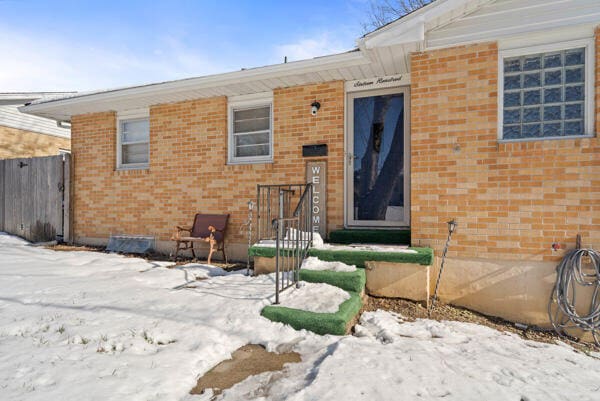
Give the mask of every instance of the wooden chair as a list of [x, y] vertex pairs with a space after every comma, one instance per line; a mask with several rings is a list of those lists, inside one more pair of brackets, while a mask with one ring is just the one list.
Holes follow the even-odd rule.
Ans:
[[221, 251], [223, 255], [223, 259], [227, 264], [227, 259], [225, 251], [225, 233], [229, 217], [229, 214], [199, 214], [195, 215], [193, 226], [176, 226], [176, 230], [171, 239], [176, 242], [176, 246], [174, 258], [176, 259], [180, 250], [186, 250], [190, 249], [194, 258], [196, 258], [194, 250], [194, 243], [199, 242], [205, 242], [209, 244], [210, 248], [207, 261], [210, 265], [213, 253], [217, 251]]

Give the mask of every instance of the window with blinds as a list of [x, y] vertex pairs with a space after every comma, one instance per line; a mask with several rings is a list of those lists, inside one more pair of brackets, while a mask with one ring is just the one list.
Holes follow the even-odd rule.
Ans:
[[272, 139], [271, 130], [271, 104], [258, 106], [239, 108], [232, 108], [230, 114], [231, 118], [230, 139], [230, 162], [241, 162], [264, 161], [271, 160]]
[[128, 119], [119, 121], [119, 132], [118, 167], [123, 168], [144, 168], [148, 166], [149, 162], [149, 118], [139, 118], [137, 119]]

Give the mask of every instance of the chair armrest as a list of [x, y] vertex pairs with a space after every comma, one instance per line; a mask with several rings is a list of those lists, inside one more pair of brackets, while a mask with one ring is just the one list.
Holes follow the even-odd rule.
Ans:
[[171, 238], [172, 241], [178, 241], [181, 236], [181, 233], [184, 232], [189, 232], [191, 236], [192, 229], [188, 227], [184, 226], [176, 226]]
[[226, 228], [222, 229], [218, 229], [215, 227], [211, 225], [208, 228], [210, 232], [214, 234], [215, 232], [219, 232], [224, 234], [226, 230]]

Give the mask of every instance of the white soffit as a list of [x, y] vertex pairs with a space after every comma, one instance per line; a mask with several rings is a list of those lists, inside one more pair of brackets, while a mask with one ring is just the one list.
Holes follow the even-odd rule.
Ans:
[[0, 93], [0, 126], [4, 126], [37, 133], [65, 138], [70, 138], [70, 129], [59, 127], [54, 120], [43, 118], [36, 116], [23, 113], [19, 111], [19, 107], [29, 102], [41, 99], [52, 99], [72, 95], [76, 92], [10, 92], [6, 93]]
[[58, 127], [56, 121], [49, 119], [23, 113], [18, 110], [18, 105], [4, 105], [0, 104], [0, 126], [4, 126], [21, 130], [66, 138], [70, 138], [70, 129]]
[[411, 43], [381, 47], [365, 50], [364, 51], [373, 62], [372, 67], [375, 73], [370, 77], [376, 77], [387, 76], [397, 74], [406, 74], [410, 72], [410, 53], [422, 50], [419, 43], [413, 42]]
[[491, 2], [494, 0], [437, 0], [367, 35], [363, 38], [359, 40], [359, 48], [371, 49], [376, 47], [389, 46], [414, 42], [424, 42], [427, 31], [440, 26], [441, 26], [470, 13], [476, 10], [483, 5]]
[[600, 0], [498, 0], [482, 6], [478, 9], [447, 24], [433, 29], [426, 32], [426, 45], [427, 49], [444, 47], [462, 44], [489, 41], [500, 41], [512, 38], [516, 41], [529, 41], [532, 35], [548, 36], [553, 32], [562, 32], [557, 35], [567, 34], [572, 40], [574, 33], [569, 31], [587, 30], [588, 34], [593, 34], [593, 26], [600, 23]]
[[149, 107], [153, 105], [218, 96], [230, 97], [274, 90], [278, 88], [339, 80], [354, 80], [378, 75], [370, 65], [371, 61], [360, 52], [354, 51], [319, 58], [215, 75], [167, 82], [91, 93], [45, 102], [35, 103], [20, 108], [23, 112], [59, 120], [70, 120], [70, 116], [107, 111], [119, 111]]

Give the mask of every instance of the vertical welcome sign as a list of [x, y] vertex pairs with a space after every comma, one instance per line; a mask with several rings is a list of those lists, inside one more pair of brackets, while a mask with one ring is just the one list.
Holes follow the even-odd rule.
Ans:
[[306, 165], [306, 178], [308, 182], [313, 184], [313, 197], [312, 201], [313, 205], [311, 215], [311, 226], [313, 232], [318, 232], [324, 239], [327, 235], [326, 214], [327, 194], [326, 190], [327, 165], [325, 161], [308, 161]]

